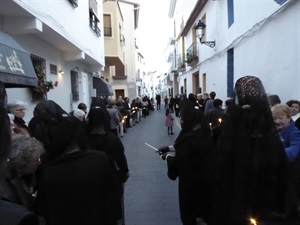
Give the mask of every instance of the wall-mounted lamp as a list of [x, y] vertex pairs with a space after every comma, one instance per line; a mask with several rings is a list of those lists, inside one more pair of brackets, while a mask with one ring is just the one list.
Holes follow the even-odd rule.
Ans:
[[204, 44], [212, 48], [215, 47], [216, 43], [215, 41], [202, 41], [202, 39], [204, 36], [205, 35], [203, 31], [206, 27], [206, 26], [200, 19], [199, 21], [195, 27], [195, 29], [197, 33], [197, 37], [198, 37], [201, 44]]
[[125, 36], [122, 34], [120, 34], [120, 42], [121, 46], [125, 46]]
[[64, 71], [63, 70], [59, 70], [59, 74], [64, 75]]

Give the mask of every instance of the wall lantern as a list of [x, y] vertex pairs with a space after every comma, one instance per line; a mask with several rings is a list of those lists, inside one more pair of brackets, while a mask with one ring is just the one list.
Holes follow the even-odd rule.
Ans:
[[205, 30], [206, 26], [200, 19], [199, 21], [195, 27], [196, 33], [197, 33], [197, 37], [198, 37], [201, 44], [204, 44], [212, 48], [215, 47], [216, 43], [215, 41], [202, 41], [202, 39], [204, 36], [205, 35], [203, 31]]
[[122, 34], [120, 34], [120, 42], [121, 46], [125, 46], [125, 36]]

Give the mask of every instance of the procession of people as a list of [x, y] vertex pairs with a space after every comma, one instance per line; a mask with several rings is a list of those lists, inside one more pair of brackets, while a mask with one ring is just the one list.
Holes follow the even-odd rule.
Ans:
[[[130, 172], [122, 137], [136, 126], [143, 126], [143, 119], [151, 119], [151, 114], [161, 110], [160, 101], [164, 99], [165, 120], [163, 121], [168, 135], [178, 135], [174, 143], [159, 148], [160, 158], [167, 161], [167, 174], [169, 179], [178, 181], [179, 207], [182, 225], [247, 225], [251, 224], [278, 225], [295, 225], [300, 223], [300, 168], [299, 164], [300, 132], [297, 126], [300, 115], [300, 102], [292, 99], [285, 104], [278, 102], [271, 105], [270, 98], [259, 78], [247, 75], [237, 80], [235, 84], [235, 95], [223, 101], [217, 97], [217, 92], [181, 94], [174, 96], [156, 96], [155, 100], [145, 96], [138, 96], [130, 101], [127, 97], [109, 98], [93, 97], [90, 107], [83, 103], [78, 104], [78, 108], [69, 113], [53, 100], [42, 100], [35, 106], [32, 117], [28, 123], [23, 120], [26, 110], [26, 103], [18, 101], [8, 102], [4, 85], [0, 83], [0, 225], [26, 224], [39, 225], [76, 224], [125, 225], [124, 204], [124, 186], [130, 177]], [[181, 125], [180, 133], [176, 134], [173, 128], [176, 119]]]

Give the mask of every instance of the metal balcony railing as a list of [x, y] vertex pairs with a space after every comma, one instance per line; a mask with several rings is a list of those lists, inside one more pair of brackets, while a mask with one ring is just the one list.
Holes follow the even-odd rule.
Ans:
[[197, 42], [195, 42], [187, 49], [186, 58], [186, 62], [189, 64], [195, 60], [198, 60], [198, 47]]

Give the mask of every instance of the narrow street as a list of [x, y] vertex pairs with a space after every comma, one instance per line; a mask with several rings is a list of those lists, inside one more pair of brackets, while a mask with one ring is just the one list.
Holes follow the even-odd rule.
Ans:
[[174, 135], [168, 135], [165, 125], [165, 112], [163, 103], [161, 110], [152, 112], [150, 116], [143, 118], [141, 122], [129, 129], [122, 139], [124, 145], [130, 171], [130, 177], [125, 185], [125, 221], [126, 225], [181, 225], [180, 218], [178, 200], [178, 181], [171, 181], [167, 176], [167, 169], [166, 162], [162, 160], [156, 152], [151, 146], [157, 148], [161, 146], [173, 144], [180, 130], [177, 119], [174, 125]]

